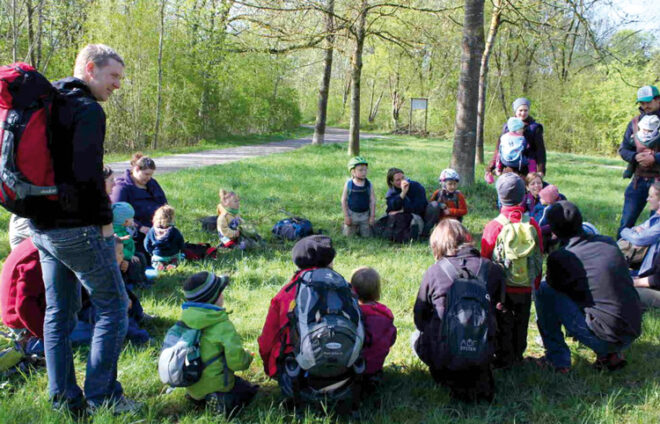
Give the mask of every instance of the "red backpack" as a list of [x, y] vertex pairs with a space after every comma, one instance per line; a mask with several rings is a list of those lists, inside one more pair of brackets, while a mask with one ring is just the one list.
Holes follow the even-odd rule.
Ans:
[[56, 91], [49, 81], [32, 66], [21, 62], [0, 67], [0, 204], [9, 211], [19, 216], [33, 218], [43, 207], [45, 199], [57, 200], [57, 193], [52, 158], [50, 150], [50, 118], [52, 105]]

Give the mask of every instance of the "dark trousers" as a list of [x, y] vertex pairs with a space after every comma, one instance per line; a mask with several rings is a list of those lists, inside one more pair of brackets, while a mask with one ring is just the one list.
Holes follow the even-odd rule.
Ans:
[[638, 218], [646, 205], [646, 199], [647, 199], [650, 186], [654, 183], [655, 179], [653, 178], [643, 178], [633, 177], [624, 194], [624, 201], [620, 226], [617, 232], [617, 241], [620, 237], [621, 231], [625, 228], [630, 228], [634, 226]]
[[496, 362], [498, 366], [508, 366], [517, 361], [521, 361], [527, 346], [527, 337], [531, 304], [531, 293], [506, 293], [504, 305], [504, 311], [498, 311], [497, 318], [498, 324], [496, 356]]
[[441, 369], [430, 367], [430, 373], [436, 383], [447, 386], [450, 390], [451, 397], [464, 402], [473, 402], [481, 400], [485, 400], [489, 402], [493, 400], [495, 389], [495, 385], [494, 378], [489, 364], [483, 367], [477, 367], [472, 369], [457, 371], [453, 371], [446, 369]]
[[207, 407], [215, 410], [215, 412], [224, 414], [228, 417], [233, 417], [245, 406], [251, 402], [258, 390], [259, 386], [251, 383], [239, 377], [235, 376], [235, 384], [231, 391], [227, 392], [215, 392], [210, 394], [205, 397]]

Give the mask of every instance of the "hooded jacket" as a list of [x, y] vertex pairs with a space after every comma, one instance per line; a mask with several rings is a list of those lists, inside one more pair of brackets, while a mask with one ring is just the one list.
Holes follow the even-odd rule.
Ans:
[[131, 169], [127, 169], [123, 176], [117, 177], [111, 196], [112, 202], [128, 202], [134, 209], [135, 213], [134, 220], [138, 228], [143, 226], [147, 227], [151, 227], [154, 213], [156, 210], [167, 203], [167, 199], [163, 190], [156, 180], [152, 178], [146, 183], [146, 189], [137, 186], [131, 177]]
[[223, 308], [207, 303], [185, 302], [182, 306], [183, 311], [181, 319], [188, 327], [201, 330], [200, 351], [202, 361], [206, 362], [224, 352], [220, 359], [213, 361], [205, 368], [199, 381], [186, 389], [187, 393], [196, 400], [202, 399], [208, 394], [216, 392], [228, 392], [232, 390], [235, 381], [234, 372], [247, 369], [254, 358], [243, 348], [241, 339], [234, 326], [229, 319], [228, 312]]
[[177, 228], [172, 226], [166, 228], [152, 227], [147, 234], [144, 241], [144, 245], [145, 249], [150, 255], [154, 255], [162, 257], [170, 257], [176, 255], [183, 249], [184, 243], [183, 237]]
[[41, 212], [32, 221], [37, 228], [43, 230], [58, 228], [82, 227], [91, 225], [102, 226], [112, 222], [112, 213], [102, 174], [106, 120], [105, 114], [101, 106], [93, 96], [87, 84], [80, 79], [69, 77], [54, 83], [57, 93], [53, 106], [51, 119], [52, 139], [51, 151], [58, 194], [58, 200], [43, 199], [43, 207], [38, 208]]
[[366, 367], [365, 374], [370, 375], [382, 370], [384, 361], [395, 341], [397, 336], [397, 330], [393, 322], [394, 317], [392, 312], [388, 307], [381, 303], [377, 302], [372, 302], [359, 305], [363, 314], [365, 331], [366, 336], [364, 346], [362, 350], [362, 356], [366, 362]]
[[43, 338], [43, 328], [46, 305], [45, 290], [40, 263], [39, 253], [29, 237], [23, 241], [9, 254], [4, 263], [0, 280], [0, 309], [3, 323], [10, 328], [17, 329], [26, 328], [34, 337]]

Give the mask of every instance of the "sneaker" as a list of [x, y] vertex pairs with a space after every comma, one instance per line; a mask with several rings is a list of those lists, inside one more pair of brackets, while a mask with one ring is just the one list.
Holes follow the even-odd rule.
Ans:
[[550, 369], [556, 373], [561, 374], [568, 374], [570, 371], [570, 367], [555, 367], [552, 363], [544, 356], [539, 358], [529, 357], [525, 358], [525, 361], [534, 363], [538, 367], [545, 369]]
[[125, 397], [126, 396], [121, 396], [120, 398], [113, 401], [108, 401], [104, 402], [100, 405], [88, 404], [87, 411], [88, 415], [94, 415], [100, 408], [105, 407], [115, 415], [118, 415], [126, 413], [132, 413], [136, 412], [142, 408], [143, 403], [134, 401]]
[[623, 355], [619, 352], [614, 352], [607, 355], [603, 357], [597, 358], [595, 362], [592, 365], [595, 370], [601, 371], [606, 368], [610, 371], [615, 371], [623, 368], [627, 365], [627, 361], [624, 359]]
[[51, 406], [54, 411], [61, 411], [70, 414], [74, 419], [78, 420], [84, 418], [87, 412], [85, 407], [85, 403], [84, 398], [80, 397], [80, 398], [74, 400], [66, 399], [59, 397], [55, 397], [57, 398], [52, 399], [52, 406]]

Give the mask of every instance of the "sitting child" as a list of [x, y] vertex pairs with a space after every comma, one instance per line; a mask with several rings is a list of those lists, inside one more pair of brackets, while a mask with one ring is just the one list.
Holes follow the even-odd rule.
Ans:
[[[187, 395], [198, 404], [203, 404], [228, 417], [232, 416], [253, 399], [260, 387], [234, 375], [235, 371], [247, 370], [253, 359], [253, 354], [243, 348], [241, 338], [229, 318], [229, 314], [224, 307], [223, 291], [229, 283], [228, 276], [219, 276], [206, 272], [200, 272], [188, 278], [183, 285], [183, 290], [186, 301], [182, 305], [181, 321], [190, 328], [201, 330], [200, 344], [201, 360], [209, 364], [204, 368], [200, 380], [186, 388]], [[212, 361], [217, 355], [222, 355], [221, 360]]]
[[220, 202], [217, 207], [218, 216], [217, 221], [217, 231], [221, 246], [227, 248], [238, 248], [242, 250], [258, 246], [261, 242], [261, 237], [253, 230], [246, 226], [244, 220], [239, 216], [240, 199], [237, 193], [221, 189], [219, 192]]
[[375, 210], [376, 200], [372, 184], [367, 178], [368, 162], [363, 157], [357, 156], [349, 160], [348, 167], [351, 177], [345, 184], [341, 199], [343, 213], [344, 217], [343, 234], [348, 237], [357, 233], [363, 237], [370, 237], [372, 234], [372, 227], [375, 222]]
[[354, 271], [351, 278], [351, 284], [358, 297], [360, 308], [363, 314], [365, 330], [365, 342], [362, 352], [362, 356], [366, 362], [366, 367], [364, 375], [366, 383], [375, 385], [381, 381], [383, 364], [385, 359], [396, 340], [397, 330], [393, 323], [394, 318], [390, 309], [379, 301], [381, 292], [380, 277], [377, 271], [369, 267], [361, 267]]
[[461, 221], [468, 211], [464, 195], [457, 189], [460, 178], [459, 174], [450, 167], [442, 171], [438, 180], [442, 187], [434, 192], [431, 196], [429, 203], [439, 206], [441, 211], [440, 215], [440, 219], [449, 218], [454, 218]]
[[175, 212], [173, 208], [167, 204], [157, 209], [153, 218], [153, 225], [146, 235], [144, 242], [145, 249], [152, 258], [152, 266], [158, 271], [174, 269], [177, 266], [184, 243], [183, 237], [179, 231], [174, 225]]
[[117, 202], [112, 205], [113, 217], [113, 226], [114, 232], [123, 245], [123, 255], [120, 260], [118, 257], [118, 262], [122, 275], [129, 286], [136, 285], [140, 285], [146, 282], [144, 271], [146, 264], [146, 260], [143, 254], [136, 252], [134, 239], [129, 229], [133, 229], [134, 225], [134, 209], [128, 202]]

